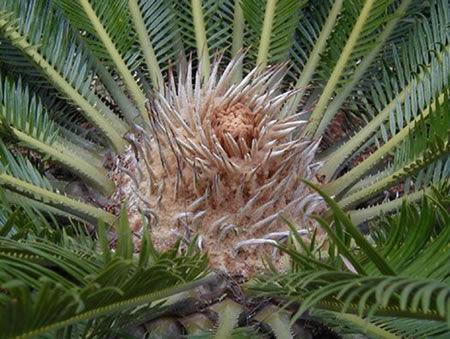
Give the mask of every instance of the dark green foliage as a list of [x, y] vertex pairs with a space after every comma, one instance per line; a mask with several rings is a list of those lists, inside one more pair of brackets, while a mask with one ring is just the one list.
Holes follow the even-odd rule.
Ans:
[[[155, 253], [148, 245], [148, 235], [140, 248], [140, 255], [135, 257], [129, 229], [125, 230], [127, 223], [123, 218], [121, 223], [123, 231], [118, 234], [118, 246], [114, 254], [108, 254], [109, 248], [99, 249], [94, 241], [85, 236], [74, 238], [66, 235], [56, 244], [44, 239], [31, 237], [16, 241], [4, 237], [0, 237], [0, 313], [4, 316], [0, 318], [1, 338], [9, 338], [23, 336], [34, 336], [46, 333], [56, 334], [55, 330], [72, 327], [72, 331], [79, 326], [84, 333], [107, 333], [121, 328], [116, 324], [125, 324], [141, 314], [157, 313], [163, 305], [163, 301], [172, 295], [191, 289], [206, 281], [206, 257], [192, 250], [180, 255], [177, 247], [164, 253]], [[100, 242], [105, 243], [105, 232], [100, 232]], [[113, 315], [115, 322], [106, 321]]]
[[[251, 291], [264, 295], [277, 296], [300, 305], [297, 316], [309, 309], [319, 317], [337, 327], [348, 321], [346, 331], [363, 331], [353, 317], [346, 317], [345, 312], [364, 318], [359, 325], [365, 321], [396, 335], [416, 337], [419, 332], [423, 335], [450, 334], [450, 252], [447, 247], [450, 242], [450, 223], [448, 187], [442, 187], [431, 197], [426, 198], [417, 205], [403, 204], [399, 215], [386, 217], [371, 225], [370, 236], [366, 238], [360, 233], [356, 234], [354, 227], [336, 204], [329, 200], [333, 210], [332, 222], [321, 221], [322, 226], [329, 238], [328, 249], [313, 242], [308, 246], [303, 245], [300, 239], [294, 236], [287, 246], [279, 247], [292, 257], [292, 271], [285, 273], [279, 273], [256, 280], [248, 286]], [[407, 327], [409, 320], [414, 319], [419, 326]], [[389, 267], [390, 273], [381, 271], [384, 266]], [[333, 312], [343, 312], [343, 316]]]

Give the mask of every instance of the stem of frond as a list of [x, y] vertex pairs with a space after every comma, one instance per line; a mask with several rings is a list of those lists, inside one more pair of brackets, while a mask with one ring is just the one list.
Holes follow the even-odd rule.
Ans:
[[148, 32], [147, 31], [144, 20], [141, 13], [137, 0], [129, 0], [128, 2], [130, 11], [138, 37], [142, 52], [149, 71], [151, 80], [156, 88], [160, 88], [163, 84], [163, 79], [160, 67]]
[[290, 316], [288, 312], [282, 309], [279, 309], [273, 306], [268, 306], [256, 315], [256, 319], [262, 322], [266, 323], [271, 327], [272, 331], [277, 339], [294, 339], [294, 336], [292, 334], [292, 329], [290, 323]]
[[[421, 114], [396, 134], [367, 158], [342, 176], [324, 186], [324, 191], [330, 195], [337, 195], [367, 172], [374, 165], [384, 157], [408, 136], [418, 122], [426, 118], [436, 106], [436, 99], [432, 104], [425, 109]], [[443, 102], [445, 97], [445, 93], [442, 93], [438, 98], [439, 103]]]
[[312, 135], [316, 138], [320, 137], [323, 133], [328, 123], [322, 123], [327, 105], [333, 94], [350, 57], [369, 17], [372, 8], [376, 0], [369, 0], [366, 1], [356, 22], [335, 66], [314, 110], [311, 115], [311, 121], [305, 132]]
[[366, 221], [378, 216], [397, 210], [401, 207], [404, 201], [413, 202], [418, 200], [424, 197], [424, 195], [432, 192], [432, 187], [428, 187], [413, 193], [407, 194], [399, 198], [383, 203], [367, 208], [360, 209], [356, 210], [352, 210], [348, 212], [351, 220], [355, 225], [359, 225]]
[[[333, 5], [317, 40], [311, 52], [307, 62], [302, 71], [296, 83], [295, 88], [298, 89], [305, 89], [312, 77], [320, 60], [320, 56], [326, 46], [326, 43], [334, 27], [342, 6], [344, 0], [337, 0]], [[303, 90], [288, 100], [284, 110], [285, 114], [295, 110], [303, 97], [304, 91]]]
[[80, 157], [73, 153], [68, 148], [58, 147], [58, 148], [40, 141], [12, 127], [13, 134], [22, 142], [31, 148], [51, 157], [52, 159], [57, 161], [64, 165], [78, 175], [82, 177], [97, 188], [106, 195], [111, 194], [114, 189], [114, 183], [107, 177], [105, 169], [95, 167], [85, 161]]
[[106, 68], [99, 60], [95, 63], [96, 67], [97, 73], [103, 84], [107, 89], [119, 107], [125, 118], [129, 124], [134, 124], [136, 119], [139, 115], [138, 111], [129, 97], [127, 97], [123, 90], [113, 78], [112, 76]]
[[243, 309], [242, 306], [231, 300], [227, 299], [221, 303], [214, 306], [214, 310], [218, 313], [219, 320], [217, 330], [213, 338], [218, 339], [227, 338], [231, 337], [232, 332], [236, 325], [237, 325], [239, 316]]
[[265, 67], [267, 64], [270, 45], [272, 29], [275, 12], [276, 8], [277, 0], [267, 0], [264, 19], [258, 51], [257, 61], [256, 62], [258, 66]]
[[[232, 43], [231, 54], [233, 58], [237, 56], [243, 49], [243, 42], [244, 30], [245, 24], [243, 11], [240, 4], [240, 0], [235, 0], [234, 9], [234, 19], [233, 28]], [[236, 68], [236, 70], [233, 79], [235, 83], [239, 82], [242, 78], [243, 72], [243, 63], [241, 60]]]
[[38, 201], [15, 192], [9, 190], [5, 190], [7, 197], [7, 201], [12, 204], [15, 204], [19, 206], [27, 206], [40, 211], [44, 211], [49, 213], [53, 216], [60, 216], [66, 218], [73, 218], [86, 223], [86, 220], [77, 215], [72, 214], [61, 209], [51, 206], [44, 202]]
[[56, 138], [55, 147], [66, 147], [70, 146], [76, 154], [81, 157], [93, 165], [99, 167], [103, 166], [104, 154], [107, 150], [101, 146], [96, 144], [69, 130], [63, 127], [60, 127], [60, 132], [61, 136]]
[[115, 64], [119, 73], [122, 77], [126, 86], [133, 98], [144, 121], [149, 122], [148, 113], [145, 106], [146, 98], [138, 84], [135, 80], [120, 54], [114, 44], [105, 28], [89, 2], [89, 0], [79, 0], [84, 11], [91, 23], [97, 33], [98, 37], [105, 47], [111, 58]]
[[431, 163], [444, 155], [450, 153], [450, 145], [447, 141], [438, 152], [426, 152], [412, 161], [408, 163], [392, 174], [363, 189], [357, 191], [338, 202], [339, 206], [343, 208], [348, 208], [356, 203], [360, 203], [366, 201], [377, 193], [389, 187], [410, 175], [412, 168], [416, 173], [422, 168], [424, 168]]
[[191, 0], [192, 8], [192, 14], [194, 23], [195, 35], [196, 39], [197, 53], [202, 65], [202, 70], [203, 76], [207, 77], [209, 76], [210, 64], [209, 54], [206, 33], [201, 0]]
[[0, 173], [0, 185], [4, 186], [11, 190], [15, 191], [22, 192], [26, 195], [30, 195], [37, 198], [39, 200], [45, 201], [52, 206], [61, 206], [60, 208], [64, 211], [66, 210], [70, 213], [79, 216], [84, 220], [83, 215], [87, 217], [91, 222], [95, 222], [98, 220], [102, 220], [106, 223], [112, 225], [116, 222], [116, 217], [113, 215], [101, 209], [71, 198], [48, 190], [16, 178], [10, 175], [4, 173]]

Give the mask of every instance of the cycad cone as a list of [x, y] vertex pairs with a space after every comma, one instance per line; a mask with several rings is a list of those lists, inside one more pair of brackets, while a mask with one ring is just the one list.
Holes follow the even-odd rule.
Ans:
[[[212, 267], [249, 276], [262, 267], [261, 257], [264, 252], [273, 250], [272, 244], [287, 238], [288, 228], [279, 216], [290, 218], [307, 238], [314, 225], [308, 216], [323, 209], [323, 202], [319, 196], [298, 179], [305, 178], [314, 181], [319, 164], [314, 162], [318, 142], [301, 136], [305, 121], [301, 120], [302, 112], [281, 117], [282, 107], [295, 92], [282, 92], [281, 87], [287, 67], [281, 66], [253, 70], [239, 83], [231, 82], [237, 66], [242, 60], [241, 56], [231, 61], [221, 73], [220, 61], [215, 61], [209, 76], [205, 77], [198, 72], [193, 76], [191, 63], [179, 70], [177, 81], [171, 75], [168, 85], [155, 94], [150, 106], [151, 124], [135, 144], [135, 149], [119, 157], [114, 177], [119, 188], [115, 196], [117, 201], [127, 201], [133, 229], [138, 238], [142, 230], [142, 215], [146, 216], [156, 248], [165, 249], [181, 237], [187, 244], [193, 241], [208, 252]], [[274, 263], [280, 263], [280, 256], [274, 255]]]

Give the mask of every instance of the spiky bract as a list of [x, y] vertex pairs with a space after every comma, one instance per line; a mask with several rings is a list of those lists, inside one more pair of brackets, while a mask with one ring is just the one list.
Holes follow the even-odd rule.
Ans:
[[[319, 164], [313, 159], [319, 142], [302, 137], [302, 128], [307, 122], [303, 120], [301, 112], [282, 118], [280, 113], [284, 104], [295, 92], [282, 90], [282, 84], [287, 65], [273, 66], [266, 69], [256, 68], [237, 84], [232, 81], [236, 66], [243, 60], [241, 56], [231, 61], [223, 70], [219, 59], [213, 64], [210, 76], [204, 76], [199, 70], [194, 76], [191, 63], [179, 68], [177, 82], [172, 75], [168, 85], [156, 92], [150, 106], [152, 120], [149, 133], [143, 133], [141, 142], [137, 146], [140, 150], [139, 160], [135, 162], [135, 172], [139, 172], [139, 180], [129, 180], [131, 186], [124, 195], [131, 203], [132, 214], [139, 211], [150, 217], [153, 237], [158, 246], [165, 247], [171, 244], [182, 234], [188, 242], [196, 234], [199, 246], [204, 246], [209, 253], [214, 266], [247, 272], [254, 269], [255, 257], [254, 245], [270, 243], [288, 236], [288, 229], [279, 218], [283, 214], [294, 220], [307, 232], [314, 225], [306, 216], [323, 208], [322, 199], [299, 180], [303, 177], [314, 180]], [[140, 228], [139, 213], [135, 213], [135, 231]], [[243, 260], [236, 260], [237, 252], [244, 253]]]

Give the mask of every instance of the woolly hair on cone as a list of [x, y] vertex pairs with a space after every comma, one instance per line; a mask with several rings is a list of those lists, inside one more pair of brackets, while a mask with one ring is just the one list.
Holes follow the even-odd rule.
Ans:
[[180, 237], [188, 243], [195, 238], [198, 245], [209, 253], [211, 265], [234, 273], [251, 274], [261, 267], [260, 255], [269, 249], [268, 245], [288, 236], [288, 228], [279, 218], [284, 215], [295, 221], [305, 234], [315, 226], [307, 216], [324, 208], [320, 197], [299, 180], [300, 176], [314, 181], [319, 164], [314, 161], [319, 142], [302, 136], [302, 130], [307, 122], [301, 119], [302, 112], [281, 117], [281, 110], [294, 91], [283, 92], [281, 88], [287, 65], [273, 66], [265, 69], [255, 68], [238, 83], [232, 83], [233, 76], [244, 55], [234, 59], [221, 71], [220, 58], [214, 62], [209, 77], [197, 71], [194, 76], [192, 63], [188, 63], [178, 71], [177, 80], [171, 73], [168, 85], [155, 93], [151, 106], [151, 132], [143, 131], [136, 142], [139, 152], [129, 152], [120, 156], [114, 177], [119, 181], [115, 199], [128, 201], [134, 229], [139, 234], [142, 213], [149, 217], [152, 236], [157, 248], [167, 248]]

